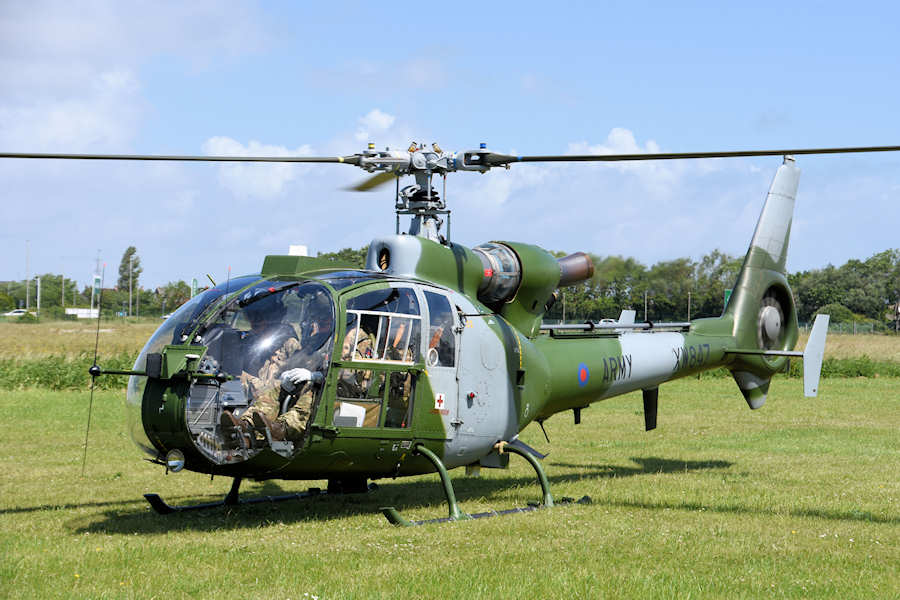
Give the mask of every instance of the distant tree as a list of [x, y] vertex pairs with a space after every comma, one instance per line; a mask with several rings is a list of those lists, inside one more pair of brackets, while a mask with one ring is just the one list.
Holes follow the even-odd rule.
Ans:
[[319, 252], [317, 257], [326, 259], [343, 264], [353, 266], [361, 269], [365, 267], [368, 250], [368, 245], [356, 250], [349, 248], [345, 248], [335, 252], [325, 253]]
[[9, 295], [4, 292], [0, 292], [0, 311], [6, 312], [15, 308], [15, 303], [13, 298]]
[[688, 293], [694, 287], [694, 264], [689, 258], [682, 258], [671, 261], [660, 262], [653, 265], [648, 273], [648, 298], [653, 300], [653, 309], [648, 308], [648, 318], [654, 320], [683, 320], [687, 318], [687, 305]]
[[139, 286], [139, 277], [142, 272], [142, 268], [140, 263], [140, 259], [137, 255], [135, 246], [129, 246], [125, 251], [120, 262], [118, 274], [117, 289], [128, 292], [130, 280], [133, 290], [137, 290]]
[[168, 283], [157, 290], [160, 300], [160, 306], [164, 305], [167, 313], [172, 312], [180, 306], [190, 298], [190, 287], [185, 281], [178, 281]]
[[859, 320], [850, 309], [838, 303], [831, 303], [818, 309], [813, 317], [819, 314], [829, 314], [831, 323], [847, 323]]
[[743, 260], [723, 253], [717, 249], [703, 257], [695, 266], [695, 283], [692, 292], [692, 318], [705, 317], [713, 317], [721, 315], [724, 309], [724, 293], [726, 289], [731, 289], [735, 285]]
[[788, 280], [793, 290], [797, 304], [798, 318], [800, 322], [809, 322], [815, 313], [820, 307], [830, 304], [840, 304], [843, 296], [840, 280], [840, 272], [831, 264], [823, 269], [802, 272], [789, 276]]

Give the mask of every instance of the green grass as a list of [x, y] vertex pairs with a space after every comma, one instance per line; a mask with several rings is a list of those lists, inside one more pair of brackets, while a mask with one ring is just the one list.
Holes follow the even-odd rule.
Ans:
[[32, 359], [50, 356], [76, 357], [85, 356], [92, 358], [96, 344], [100, 358], [124, 353], [136, 357], [143, 345], [162, 323], [160, 319], [102, 319], [98, 333], [96, 321], [87, 320], [73, 321], [49, 321], [37, 323], [0, 322], [0, 358]]
[[[555, 497], [591, 495], [593, 503], [482, 520], [405, 529], [390, 527], [377, 508], [395, 504], [411, 520], [447, 515], [436, 476], [380, 481], [380, 490], [366, 495], [250, 506], [163, 517], [151, 512], [140, 495], [154, 490], [173, 504], [213, 500], [227, 492], [228, 480], [187, 473], [164, 475], [162, 468], [143, 461], [124, 433], [122, 394], [104, 391], [96, 394], [86, 473], [81, 476], [87, 392], [0, 391], [0, 597], [173, 598], [582, 598], [610, 597], [669, 598], [771, 597], [896, 598], [900, 592], [900, 411], [894, 379], [837, 379], [824, 382], [818, 399], [803, 399], [799, 380], [779, 380], [773, 386], [768, 405], [757, 412], [748, 410], [732, 382], [725, 379], [683, 380], [662, 387], [658, 431], [643, 433], [639, 396], [631, 395], [592, 406], [575, 427], [569, 415], [559, 415], [546, 423], [553, 444], [547, 445], [538, 428], [525, 430], [524, 441], [551, 453], [544, 462]], [[523, 505], [539, 498], [539, 487], [526, 461], [514, 456], [508, 471], [483, 470], [481, 478], [466, 478], [462, 470], [452, 471], [458, 499], [468, 513]], [[245, 495], [298, 491], [324, 482], [245, 482]]]

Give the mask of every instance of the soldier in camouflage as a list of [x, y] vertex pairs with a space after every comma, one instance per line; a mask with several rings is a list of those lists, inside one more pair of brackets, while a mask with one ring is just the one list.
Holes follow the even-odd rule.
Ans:
[[[293, 442], [298, 445], [304, 441], [315, 398], [315, 386], [323, 380], [323, 374], [304, 367], [290, 366], [300, 364], [316, 368], [323, 368], [325, 356], [329, 350], [326, 343], [331, 337], [333, 322], [330, 306], [312, 307], [304, 316], [304, 338], [301, 343], [295, 335], [287, 337], [262, 365], [255, 375], [245, 371], [240, 377], [248, 397], [252, 399], [252, 405], [238, 418], [231, 412], [223, 411], [221, 418], [222, 431], [228, 436], [236, 434], [238, 443], [245, 449], [266, 443], [267, 439], [259, 435], [254, 431], [268, 430], [272, 440]], [[251, 319], [251, 325], [255, 328], [260, 325]]]
[[[375, 336], [358, 325], [349, 327], [342, 346], [342, 360], [364, 361], [374, 359]], [[338, 384], [340, 397], [349, 398], [365, 398], [372, 375], [372, 370], [348, 369], [342, 369]]]

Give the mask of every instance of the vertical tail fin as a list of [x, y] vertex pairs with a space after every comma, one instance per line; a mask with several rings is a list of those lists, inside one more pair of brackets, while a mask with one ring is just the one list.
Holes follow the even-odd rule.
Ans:
[[[737, 347], [765, 350], [793, 350], [799, 335], [796, 312], [792, 294], [786, 278], [786, 263], [794, 206], [800, 172], [793, 158], [786, 156], [778, 170], [771, 186], [733, 292], [723, 316], [732, 320], [733, 334]], [[764, 405], [771, 376], [785, 367], [787, 358], [767, 356], [738, 356], [729, 367], [736, 382], [749, 406], [754, 409]]]
[[785, 156], [783, 164], [779, 168], [772, 183], [749, 248], [747, 258], [751, 265], [758, 268], [768, 268], [784, 274], [796, 195], [798, 187], [800, 171], [792, 157]]

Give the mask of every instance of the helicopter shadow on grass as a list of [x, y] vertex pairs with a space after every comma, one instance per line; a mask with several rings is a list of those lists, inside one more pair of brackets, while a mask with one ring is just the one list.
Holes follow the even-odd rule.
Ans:
[[[160, 516], [145, 506], [135, 507], [133, 501], [112, 504], [128, 504], [128, 506], [103, 511], [99, 520], [96, 514], [73, 520], [67, 525], [77, 533], [105, 533], [109, 534], [160, 533], [176, 530], [199, 530], [240, 529], [278, 523], [333, 520], [362, 515], [378, 515], [381, 506], [394, 506], [403, 511], [414, 511], [446, 505], [446, 500], [439, 481], [416, 479], [410, 480], [378, 480], [378, 489], [370, 493], [319, 497], [293, 501], [224, 507]], [[726, 461], [690, 461], [649, 457], [631, 459], [639, 466], [605, 465], [583, 465], [564, 463], [552, 463], [552, 467], [564, 467], [568, 472], [547, 475], [553, 492], [556, 485], [590, 479], [625, 477], [657, 473], [673, 473], [707, 469], [728, 468], [733, 464]], [[495, 509], [511, 508], [499, 504], [509, 500], [490, 497], [514, 488], [534, 489], [532, 500], [540, 500], [540, 487], [536, 477], [529, 475], [513, 477], [452, 477], [457, 499], [462, 503], [475, 498], [498, 504]], [[243, 497], [277, 496], [292, 493], [275, 480], [268, 480], [260, 487], [244, 493]], [[196, 503], [210, 500], [193, 496], [168, 498], [173, 503]]]
[[[189, 531], [241, 530], [279, 524], [314, 523], [343, 519], [362, 515], [381, 519], [379, 507], [394, 506], [408, 517], [422, 517], [421, 510], [441, 507], [441, 516], [446, 516], [446, 500], [438, 480], [414, 478], [400, 481], [378, 480], [379, 488], [371, 493], [319, 497], [293, 501], [225, 507], [161, 516], [144, 506], [136, 508], [131, 501], [120, 503], [128, 506], [70, 520], [66, 525], [75, 533], [134, 534], [153, 534]], [[734, 463], [721, 460], [688, 461], [655, 457], [631, 458], [638, 466], [550, 463], [549, 467], [570, 469], [565, 473], [547, 475], [551, 486], [587, 480], [657, 474], [677, 473], [730, 468]], [[507, 499], [491, 497], [516, 488], [534, 489], [533, 500], [540, 500], [540, 487], [534, 476], [488, 478], [454, 477], [453, 483], [457, 498], [465, 511], [465, 503], [476, 499], [493, 504], [496, 510], [509, 508]], [[739, 505], [604, 499], [602, 505], [632, 509], [700, 511], [719, 513], [774, 515], [782, 511], [755, 508]], [[900, 523], [900, 517], [884, 517], [861, 511], [837, 511], [807, 508], [789, 511], [790, 516], [883, 523]], [[246, 493], [244, 497], [277, 496], [295, 491], [284, 489], [279, 481], [271, 480]], [[208, 501], [208, 498], [186, 496], [170, 500], [188, 503]]]

